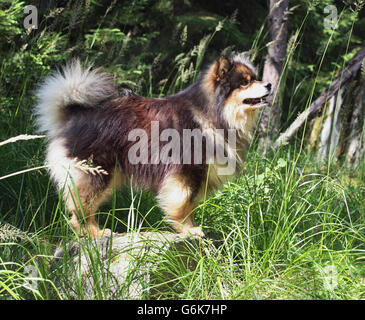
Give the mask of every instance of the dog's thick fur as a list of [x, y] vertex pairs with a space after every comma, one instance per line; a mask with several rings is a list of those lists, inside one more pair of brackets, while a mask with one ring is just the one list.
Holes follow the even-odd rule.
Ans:
[[[133, 129], [143, 129], [149, 135], [146, 150], [151, 150], [150, 131], [152, 121], [158, 121], [160, 132], [168, 127], [178, 131], [182, 137], [183, 129], [199, 129], [204, 134], [203, 149], [214, 140], [218, 133], [230, 129], [237, 130], [237, 143], [235, 148], [224, 143], [225, 154], [238, 160], [237, 171], [239, 170], [240, 154], [250, 143], [252, 132], [256, 124], [258, 109], [266, 105], [262, 98], [270, 94], [270, 85], [257, 80], [256, 70], [245, 55], [237, 55], [230, 59], [223, 57], [211, 64], [195, 83], [186, 89], [174, 95], [163, 98], [144, 98], [130, 91], [120, 92], [114, 87], [111, 77], [97, 70], [83, 69], [78, 61], [73, 62], [62, 70], [48, 77], [38, 90], [38, 104], [36, 108], [40, 130], [46, 131], [49, 141], [46, 158], [52, 179], [56, 182], [58, 188], [63, 194], [66, 205], [72, 214], [71, 225], [79, 232], [96, 237], [105, 234], [105, 230], [100, 230], [95, 219], [95, 213], [101, 204], [111, 197], [114, 188], [119, 188], [126, 183], [131, 183], [136, 186], [150, 189], [156, 193], [159, 204], [176, 230], [183, 233], [202, 234], [200, 228], [194, 227], [194, 210], [205, 192], [221, 186], [228, 177], [220, 174], [215, 159], [206, 159], [203, 154], [202, 164], [153, 163], [151, 153], [146, 164], [132, 164], [128, 158], [128, 152], [137, 141], [129, 141], [128, 136]], [[192, 157], [194, 156], [194, 143], [191, 143]]]

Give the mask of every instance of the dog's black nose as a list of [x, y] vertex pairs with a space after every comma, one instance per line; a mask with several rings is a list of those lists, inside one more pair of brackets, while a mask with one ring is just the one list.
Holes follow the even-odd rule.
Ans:
[[267, 83], [265, 86], [268, 91], [271, 91], [271, 83]]

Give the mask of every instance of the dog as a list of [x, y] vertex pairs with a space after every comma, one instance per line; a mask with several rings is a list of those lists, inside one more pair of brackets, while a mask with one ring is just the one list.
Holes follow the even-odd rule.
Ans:
[[[176, 231], [185, 234], [204, 236], [202, 229], [194, 225], [194, 212], [200, 200], [213, 190], [218, 189], [229, 179], [239, 172], [244, 156], [252, 138], [260, 110], [267, 105], [265, 98], [270, 94], [272, 84], [257, 80], [256, 70], [246, 54], [238, 54], [231, 57], [221, 57], [212, 63], [202, 72], [197, 81], [182, 91], [164, 98], [145, 98], [130, 90], [119, 90], [114, 86], [112, 77], [98, 69], [83, 68], [77, 59], [62, 69], [47, 77], [37, 90], [38, 101], [35, 110], [39, 131], [46, 132], [48, 142], [46, 157], [50, 175], [63, 197], [66, 206], [71, 214], [70, 224], [80, 235], [98, 237], [111, 235], [109, 229], [100, 229], [95, 217], [98, 208], [112, 196], [114, 190], [127, 183], [142, 189], [149, 189], [155, 193], [159, 205]], [[183, 142], [183, 137], [187, 131], [200, 133], [200, 141], [194, 137]], [[233, 170], [226, 170], [228, 163], [234, 164]], [[159, 139], [157, 143], [153, 137], [153, 130]], [[230, 133], [232, 138], [233, 143], [228, 141]], [[221, 154], [220, 160], [217, 156], [218, 150]], [[161, 153], [166, 158], [160, 159]]]

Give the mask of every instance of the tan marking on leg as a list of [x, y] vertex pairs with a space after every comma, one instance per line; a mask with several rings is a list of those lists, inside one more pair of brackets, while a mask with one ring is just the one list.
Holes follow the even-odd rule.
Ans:
[[65, 198], [66, 204], [70, 212], [72, 212], [72, 217], [69, 222], [73, 228], [80, 234], [84, 236], [89, 235], [93, 238], [104, 236], [110, 236], [111, 232], [109, 229], [101, 230], [98, 225], [95, 218], [95, 214], [99, 207], [113, 195], [114, 188], [119, 188], [121, 185], [121, 175], [117, 172], [109, 182], [105, 189], [101, 192], [93, 189], [92, 178], [89, 174], [84, 174], [75, 184], [77, 192], [74, 189], [67, 193]]
[[179, 174], [174, 174], [166, 177], [159, 191], [157, 198], [161, 207], [167, 216], [169, 221], [178, 232], [186, 234], [201, 235], [202, 233], [200, 229], [194, 226], [194, 211], [197, 201], [195, 200], [196, 196], [192, 194], [192, 190], [185, 177]]

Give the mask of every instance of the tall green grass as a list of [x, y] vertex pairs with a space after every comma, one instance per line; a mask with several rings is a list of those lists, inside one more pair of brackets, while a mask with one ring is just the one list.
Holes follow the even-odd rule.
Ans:
[[[264, 160], [256, 151], [249, 153], [246, 166], [241, 176], [201, 204], [197, 211], [197, 221], [213, 240], [203, 240], [204, 251], [195, 251], [191, 256], [197, 267], [193, 270], [187, 269], [176, 255], [162, 252], [153, 262], [157, 267], [158, 278], [142, 296], [148, 298], [205, 299], [364, 299], [365, 220], [363, 200], [365, 191], [363, 171], [355, 173], [335, 166], [329, 171], [324, 167], [313, 167], [313, 160], [303, 155], [298, 161], [296, 154], [286, 150]], [[67, 215], [60, 200], [54, 194], [52, 216], [46, 210], [45, 198], [28, 202], [29, 208], [6, 219], [19, 229], [1, 224], [0, 265], [0, 293], [2, 299], [82, 299], [89, 296], [84, 292], [81, 279], [76, 293], [63, 289], [78, 270], [71, 269], [71, 257], [66, 254], [57, 262], [52, 256], [61, 239], [64, 246], [78, 239], [66, 223]], [[154, 205], [153, 197], [149, 194], [135, 195], [126, 190], [101, 211], [101, 222], [119, 232], [132, 231], [161, 231], [169, 229], [165, 223], [161, 224], [162, 214]], [[94, 256], [92, 274], [96, 283], [110, 282], [92, 241], [86, 246], [87, 254]], [[111, 295], [107, 285], [95, 287], [94, 299], [127, 298], [126, 293], [132, 282], [121, 283], [117, 294]], [[23, 273], [35, 265], [37, 271], [33, 276]], [[24, 225], [15, 223], [21, 214], [26, 214]], [[44, 189], [49, 190], [45, 184]]]

